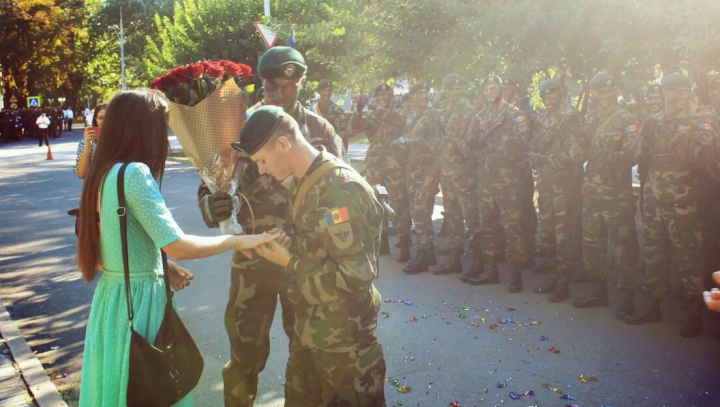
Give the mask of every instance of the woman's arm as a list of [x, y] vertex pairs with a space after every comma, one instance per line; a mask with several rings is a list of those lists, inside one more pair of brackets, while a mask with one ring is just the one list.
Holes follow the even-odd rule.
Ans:
[[257, 235], [244, 235], [240, 236], [226, 235], [209, 237], [190, 235], [183, 235], [177, 240], [163, 247], [163, 250], [176, 261], [182, 260], [203, 258], [215, 255], [231, 250], [235, 250], [243, 252], [248, 258], [252, 258], [252, 252], [249, 250], [261, 244], [267, 243], [276, 239], [279, 235], [266, 233]]

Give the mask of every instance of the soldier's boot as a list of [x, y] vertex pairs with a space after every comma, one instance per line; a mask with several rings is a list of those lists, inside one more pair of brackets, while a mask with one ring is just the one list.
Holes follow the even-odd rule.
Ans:
[[493, 261], [491, 264], [484, 264], [482, 273], [476, 277], [468, 280], [468, 284], [475, 285], [497, 284], [500, 283], [497, 263]]
[[699, 293], [693, 293], [689, 303], [689, 309], [687, 318], [683, 326], [680, 331], [680, 336], [684, 338], [693, 338], [697, 336], [702, 332], [703, 324], [703, 317], [704, 301]]
[[[445, 237], [448, 235], [447, 228], [447, 222], [445, 218], [443, 218], [443, 221], [439, 230], [436, 234], [436, 236], [441, 237]], [[445, 213], [446, 212], [443, 212], [443, 216]]]
[[395, 241], [394, 246], [396, 248], [401, 248], [402, 244], [402, 242], [400, 240], [396, 242]]
[[439, 249], [437, 249], [436, 253], [439, 255], [447, 255], [451, 254], [451, 248], [449, 244], [444, 247]]
[[396, 262], [401, 263], [408, 262], [411, 258], [411, 251], [412, 241], [410, 235], [407, 236], [400, 236], [400, 247], [399, 245], [400, 251], [399, 255], [396, 258]]
[[383, 229], [381, 236], [379, 251], [379, 255], [385, 255], [390, 254], [390, 252], [389, 237], [386, 229]]
[[557, 283], [553, 291], [548, 295], [548, 301], [554, 303], [563, 301], [569, 297], [569, 288], [570, 278], [569, 274], [561, 274], [558, 279]]
[[407, 274], [416, 274], [428, 271], [428, 255], [429, 251], [428, 248], [421, 248], [417, 250], [415, 257], [413, 257], [407, 265], [403, 268], [403, 272]]
[[513, 271], [510, 283], [507, 290], [511, 293], [517, 293], [521, 292], [523, 287], [522, 272], [523, 269], [522, 266], [513, 266]]
[[436, 266], [437, 264], [437, 259], [434, 244], [431, 242], [427, 251], [426, 256], [426, 261], [429, 267], [430, 266]]
[[483, 265], [483, 258], [480, 252], [476, 251], [473, 258], [473, 262], [470, 268], [460, 277], [460, 281], [466, 283], [482, 274], [483, 270], [484, 270]]
[[445, 262], [438, 266], [434, 268], [432, 272], [436, 275], [440, 275], [458, 273], [462, 273], [462, 267], [461, 260], [463, 251], [462, 248], [453, 248], [449, 257]]
[[570, 280], [571, 283], [585, 283], [590, 281], [589, 275], [587, 273], [584, 269], [575, 272], [572, 276]]
[[578, 308], [584, 308], [609, 305], [607, 287], [606, 281], [598, 279], [593, 282], [594, 287], [588, 294], [583, 297], [573, 300], [573, 305]]
[[661, 321], [660, 300], [650, 293], [646, 293], [644, 301], [640, 306], [637, 312], [634, 313], [625, 317], [626, 324], [635, 325], [644, 324], [650, 322], [657, 322]]
[[560, 276], [558, 272], [555, 272], [551, 277], [547, 279], [540, 285], [534, 287], [533, 292], [540, 294], [546, 294], [550, 293], [554, 291], [557, 284]]
[[552, 259], [547, 259], [540, 264], [536, 264], [532, 269], [533, 273], [536, 274], [540, 274], [544, 273], [553, 272], [557, 269], [557, 263]]
[[634, 301], [634, 290], [630, 289], [620, 289], [621, 302], [616, 314], [617, 319], [621, 320], [625, 320], [627, 316], [631, 315], [635, 312]]

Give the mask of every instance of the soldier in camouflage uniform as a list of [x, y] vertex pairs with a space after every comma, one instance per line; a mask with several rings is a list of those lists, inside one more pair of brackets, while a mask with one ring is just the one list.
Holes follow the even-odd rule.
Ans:
[[373, 190], [353, 168], [324, 151], [317, 152], [302, 136], [292, 118], [277, 107], [263, 107], [251, 117], [240, 136], [239, 148], [243, 149], [257, 165], [261, 174], [270, 174], [277, 180], [295, 177], [289, 189], [292, 218], [293, 241], [289, 250], [281, 244], [262, 246], [256, 250], [263, 257], [284, 268], [286, 279], [289, 283], [288, 297], [294, 311], [294, 322], [286, 378], [286, 405], [296, 407], [338, 406], [361, 407], [385, 407], [384, 384], [386, 367], [382, 347], [375, 335], [381, 298], [372, 281], [377, 277], [377, 264], [381, 230], [384, 214]]
[[564, 301], [569, 295], [569, 280], [578, 260], [577, 256], [580, 236], [577, 235], [576, 212], [580, 210], [580, 188], [582, 181], [584, 156], [580, 148], [584, 143], [585, 132], [582, 118], [579, 112], [567, 103], [565, 90], [557, 79], [550, 79], [540, 83], [540, 94], [546, 109], [532, 119], [533, 136], [530, 146], [530, 157], [533, 167], [537, 172], [538, 201], [542, 244], [546, 259], [544, 267], [554, 274], [540, 286], [535, 289], [535, 293], [549, 293], [548, 299], [552, 302]]
[[[231, 281], [229, 298], [224, 317], [225, 327], [229, 337], [231, 350], [231, 359], [223, 369], [225, 406], [252, 407], [256, 396], [258, 376], [264, 368], [270, 349], [269, 334], [279, 295], [285, 332], [290, 336], [292, 324], [292, 315], [286, 293], [287, 282], [282, 268], [261, 258], [249, 259], [240, 252], [235, 252], [231, 264]], [[258, 63], [258, 73], [263, 80], [266, 91], [265, 103], [284, 105], [300, 124], [301, 133], [312, 145], [324, 147], [335, 155], [340, 156], [339, 139], [328, 122], [304, 108], [297, 101], [297, 95], [305, 79], [306, 65], [301, 53], [286, 47], [275, 47], [265, 53]], [[257, 165], [242, 157], [236, 167], [237, 191], [248, 199], [250, 205], [245, 204], [243, 200], [237, 218], [245, 233], [251, 234], [262, 233], [277, 228], [288, 231], [290, 227], [287, 206], [287, 191], [272, 176], [260, 174]], [[214, 194], [203, 183], [198, 190], [199, 205], [208, 227], [218, 227], [218, 223], [231, 216], [232, 198], [227, 194], [219, 192]], [[284, 94], [288, 88], [291, 94]]]
[[523, 237], [520, 223], [521, 211], [521, 190], [523, 183], [523, 169], [529, 167], [524, 162], [527, 152], [528, 127], [526, 118], [520, 110], [509, 105], [502, 98], [502, 80], [496, 76], [491, 76], [483, 81], [483, 92], [488, 103], [486, 108], [476, 115], [465, 139], [465, 151], [472, 151], [475, 155], [473, 164], [477, 167], [478, 199], [480, 224], [479, 237], [474, 235], [473, 240], [479, 242], [480, 251], [474, 253], [478, 265], [482, 264], [483, 268], [471, 268], [466, 274], [469, 283], [475, 285], [499, 283], [497, 260], [497, 224], [502, 225], [506, 239], [505, 252], [513, 270], [509, 291], [513, 293], [521, 292], [523, 286], [522, 271], [527, 262], [523, 248]]
[[428, 271], [428, 265], [436, 265], [436, 259], [433, 241], [434, 234], [432, 223], [432, 215], [435, 196], [439, 193], [440, 171], [440, 161], [438, 152], [442, 143], [442, 134], [439, 129], [438, 122], [439, 110], [428, 107], [428, 84], [420, 83], [412, 86], [410, 90], [411, 99], [415, 109], [412, 115], [408, 116], [403, 137], [409, 150], [407, 156], [406, 171], [408, 178], [409, 193], [412, 197], [411, 213], [417, 236], [416, 256], [402, 269], [406, 274], [413, 274]]
[[624, 317], [627, 324], [640, 324], [660, 320], [659, 297], [668, 291], [668, 264], [674, 264], [680, 273], [689, 305], [688, 317], [680, 331], [681, 336], [688, 338], [697, 336], [702, 331], [702, 299], [703, 279], [700, 272], [700, 251], [702, 239], [702, 231], [698, 209], [699, 190], [701, 186], [698, 174], [704, 167], [705, 152], [715, 144], [716, 136], [711, 125], [703, 115], [692, 113], [690, 102], [692, 95], [690, 81], [679, 73], [670, 73], [662, 81], [665, 104], [664, 110], [647, 118], [643, 124], [642, 132], [643, 146], [643, 160], [647, 160], [649, 192], [643, 210], [653, 212], [644, 214], [645, 240], [646, 280], [644, 286], [647, 293], [645, 300], [638, 312]]
[[591, 79], [590, 86], [596, 110], [588, 114], [585, 145], [587, 164], [582, 187], [583, 210], [582, 225], [583, 254], [585, 267], [593, 287], [587, 295], [573, 301], [573, 305], [580, 308], [608, 305], [607, 284], [607, 247], [608, 235], [614, 249], [616, 266], [621, 276], [618, 284], [621, 294], [621, 304], [616, 315], [620, 319], [634, 310], [633, 297], [637, 284], [638, 243], [635, 225], [635, 200], [632, 189], [631, 168], [638, 161], [642, 145], [639, 136], [637, 118], [616, 106], [617, 92], [614, 79], [608, 73], [598, 73]]
[[444, 139], [440, 153], [441, 181], [443, 195], [444, 221], [447, 226], [449, 241], [447, 249], [448, 260], [434, 269], [433, 273], [438, 275], [462, 272], [461, 257], [464, 252], [463, 242], [464, 234], [464, 218], [473, 210], [472, 216], [478, 216], [475, 212], [475, 202], [470, 203], [465, 201], [468, 195], [466, 191], [470, 186], [469, 182], [472, 169], [468, 164], [468, 158], [460, 148], [469, 127], [476, 113], [474, 107], [463, 98], [464, 82], [458, 74], [450, 74], [444, 78], [442, 84], [446, 94], [447, 106], [441, 113], [439, 117], [439, 126], [444, 135]]
[[332, 96], [334, 87], [332, 82], [328, 79], [323, 79], [318, 83], [317, 91], [320, 95], [320, 98], [311, 110], [319, 116], [324, 118], [330, 123], [337, 134], [341, 137], [345, 151], [347, 151], [349, 144], [349, 136], [347, 130], [347, 125], [343, 108], [332, 101]]

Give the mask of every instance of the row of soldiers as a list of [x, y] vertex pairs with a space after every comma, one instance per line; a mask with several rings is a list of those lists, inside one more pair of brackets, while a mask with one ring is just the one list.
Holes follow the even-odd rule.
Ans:
[[[507, 94], [508, 86], [497, 75], [486, 78], [479, 89], [467, 94], [465, 80], [454, 73], [444, 78], [445, 106], [439, 110], [428, 106], [428, 86], [422, 82], [411, 87], [406, 109], [395, 108], [391, 86], [378, 84], [370, 108], [366, 110], [367, 99], [359, 98], [349, 126], [353, 133], [366, 132], [370, 143], [362, 172], [370, 184], [387, 186], [392, 206], [396, 213], [395, 226], [399, 239], [397, 262], [408, 262], [403, 271], [408, 274], [424, 272], [437, 263], [431, 219], [436, 195], [442, 190], [449, 245], [443, 250], [448, 260], [433, 269], [434, 274], [462, 273], [461, 281], [474, 285], [499, 284], [498, 263], [505, 258], [512, 270], [508, 291], [515, 294], [523, 289], [522, 271], [534, 267], [535, 233], [538, 221], [533, 200], [536, 190], [541, 236], [546, 262], [536, 267], [553, 273], [535, 292], [548, 294], [549, 301], [558, 302], [569, 298], [569, 280], [578, 262], [582, 261], [593, 287], [588, 294], [573, 301], [575, 307], [608, 306], [607, 241], [612, 245], [621, 296], [617, 318], [633, 325], [661, 320], [660, 297], [669, 290], [668, 273], [672, 266], [680, 273], [690, 312], [680, 332], [683, 337], [696, 337], [702, 330], [702, 287], [717, 263], [716, 255], [718, 182], [720, 175], [719, 145], [720, 74], [710, 78], [711, 105], [693, 112], [691, 82], [680, 73], [671, 73], [646, 93], [651, 110], [641, 123], [637, 117], [619, 106], [617, 81], [608, 73], [598, 73], [590, 82], [593, 107], [585, 117], [569, 103], [566, 89], [556, 78], [540, 83], [540, 94], [546, 110], [528, 117]], [[636, 198], [633, 192], [632, 169], [638, 163], [641, 181], [640, 204], [644, 228], [646, 273], [640, 285], [638, 237], [635, 224]], [[461, 257], [465, 250], [465, 225], [469, 230], [468, 250], [474, 255], [471, 267], [463, 272]], [[412, 253], [411, 226], [416, 230], [416, 251]], [[640, 306], [635, 308], [635, 292], [644, 291]]]
[[63, 131], [64, 115], [63, 110], [58, 106], [54, 107], [32, 108], [21, 108], [16, 110], [7, 108], [0, 111], [0, 139], [5, 142], [17, 141], [21, 141], [23, 137], [37, 139], [41, 136], [36, 122], [38, 117], [44, 112], [50, 121], [49, 132], [49, 137], [56, 138], [60, 137]]

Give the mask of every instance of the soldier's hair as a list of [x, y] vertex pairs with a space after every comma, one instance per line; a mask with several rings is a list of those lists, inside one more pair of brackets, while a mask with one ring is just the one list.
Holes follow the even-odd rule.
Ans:
[[266, 144], [274, 147], [278, 138], [282, 136], [286, 138], [291, 141], [297, 141], [298, 139], [303, 137], [300, 131], [299, 126], [295, 119], [285, 112], [277, 128]]

